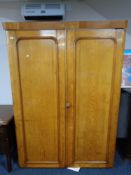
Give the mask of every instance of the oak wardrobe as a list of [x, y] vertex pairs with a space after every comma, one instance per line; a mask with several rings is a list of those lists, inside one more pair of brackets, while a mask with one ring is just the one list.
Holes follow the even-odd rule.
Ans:
[[116, 136], [119, 104], [123, 53], [125, 37], [125, 30], [127, 27], [127, 21], [86, 21], [84, 22], [39, 22], [3, 23], [4, 29], [6, 30], [12, 86], [15, 120], [17, 139], [19, 163], [21, 167], [65, 167], [69, 166], [76, 167], [110, 167], [113, 165], [115, 149]]

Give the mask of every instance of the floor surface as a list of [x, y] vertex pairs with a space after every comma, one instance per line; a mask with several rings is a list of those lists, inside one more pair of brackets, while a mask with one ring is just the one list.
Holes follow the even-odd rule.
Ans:
[[113, 168], [106, 168], [102, 169], [96, 168], [81, 168], [79, 172], [75, 172], [71, 170], [59, 168], [54, 168], [50, 169], [42, 168], [33, 169], [29, 168], [19, 168], [18, 164], [15, 161], [13, 164], [13, 171], [9, 173], [7, 171], [5, 167], [6, 166], [5, 163], [6, 160], [4, 156], [2, 155], [0, 155], [0, 175], [35, 175], [131, 175], [131, 161], [122, 159], [121, 158], [118, 153], [117, 155], [116, 153], [115, 160], [115, 164]]

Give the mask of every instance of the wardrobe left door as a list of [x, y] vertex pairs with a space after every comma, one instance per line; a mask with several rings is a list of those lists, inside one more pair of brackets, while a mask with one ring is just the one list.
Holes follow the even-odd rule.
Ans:
[[65, 161], [65, 30], [41, 30], [39, 31], [7, 31], [9, 57], [12, 86], [15, 119], [17, 139], [19, 161], [20, 167], [64, 167]]

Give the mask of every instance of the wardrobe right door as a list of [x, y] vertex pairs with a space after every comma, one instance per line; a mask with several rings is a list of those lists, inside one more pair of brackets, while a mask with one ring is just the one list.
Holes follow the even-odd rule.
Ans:
[[67, 166], [82, 167], [111, 167], [113, 164], [115, 148], [116, 133], [117, 129], [117, 124], [119, 101], [120, 94], [121, 74], [123, 54], [123, 47], [124, 43], [125, 33], [123, 29], [80, 29], [76, 30], [68, 30], [67, 35], [67, 102], [66, 123], [67, 132], [66, 130]]

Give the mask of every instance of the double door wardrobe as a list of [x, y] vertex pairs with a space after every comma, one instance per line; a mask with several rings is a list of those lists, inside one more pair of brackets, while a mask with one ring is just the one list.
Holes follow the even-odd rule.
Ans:
[[21, 167], [66, 167], [70, 166], [75, 167], [112, 167], [114, 160], [116, 138], [119, 104], [120, 94], [121, 76], [125, 36], [125, 32], [127, 27], [127, 21], [82, 21], [80, 22], [14, 22], [4, 23], [3, 26], [6, 31], [12, 88], [14, 112], [17, 140], [19, 163]]

